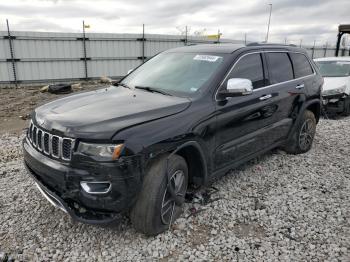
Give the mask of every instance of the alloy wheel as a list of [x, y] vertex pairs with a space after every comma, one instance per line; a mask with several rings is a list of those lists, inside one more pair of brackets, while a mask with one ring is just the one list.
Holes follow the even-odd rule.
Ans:
[[[175, 201], [173, 200], [171, 195], [167, 187], [164, 193], [161, 206], [161, 217], [162, 223], [167, 225], [172, 222], [173, 217], [175, 209]], [[178, 170], [173, 173], [173, 174], [170, 179], [171, 186], [172, 186], [176, 195], [180, 197], [184, 197], [186, 192], [186, 186], [184, 183], [185, 179], [185, 175], [183, 171], [182, 170]]]
[[299, 147], [303, 150], [307, 150], [311, 145], [313, 140], [314, 134], [315, 133], [313, 121], [311, 119], [307, 119], [303, 124], [300, 131], [299, 138]]

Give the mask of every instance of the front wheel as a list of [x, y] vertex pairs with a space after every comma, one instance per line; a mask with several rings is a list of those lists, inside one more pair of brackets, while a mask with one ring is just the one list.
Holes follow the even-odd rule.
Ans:
[[310, 150], [312, 146], [313, 141], [316, 131], [316, 120], [315, 116], [312, 111], [306, 110], [303, 114], [302, 118], [297, 125], [296, 129], [292, 135], [291, 139], [288, 140], [284, 148], [284, 149], [287, 153], [294, 154], [299, 154], [304, 153]]
[[131, 211], [130, 217], [133, 225], [136, 230], [147, 235], [155, 235], [160, 233], [166, 231], [169, 227], [181, 213], [182, 209], [181, 205], [176, 204], [171, 194], [168, 189], [168, 183], [172, 187], [177, 197], [184, 199], [187, 190], [188, 178], [188, 168], [185, 160], [180, 155], [174, 155], [169, 158], [168, 167], [168, 171], [170, 175], [170, 182], [166, 175], [166, 160], [167, 156], [164, 156], [155, 161], [149, 168], [144, 179], [142, 188], [137, 200]]

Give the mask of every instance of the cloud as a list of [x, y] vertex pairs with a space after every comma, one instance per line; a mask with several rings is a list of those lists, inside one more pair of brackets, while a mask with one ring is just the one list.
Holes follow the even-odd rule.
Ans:
[[[242, 0], [238, 1], [226, 0], [155, 0], [151, 1], [141, 0], [130, 0], [126, 1], [116, 0], [14, 0], [0, 3], [0, 16], [9, 18], [12, 30], [59, 31], [80, 32], [82, 19], [91, 25], [89, 32], [124, 33], [139, 33], [142, 29], [142, 24], [146, 23], [146, 33], [154, 33], [175, 34], [179, 33], [176, 27], [188, 25], [192, 32], [205, 28], [208, 33], [216, 33], [219, 28], [225, 38], [243, 39], [245, 34], [250, 41], [263, 41], [266, 33], [269, 9], [268, 3], [273, 4], [270, 34], [270, 41], [283, 42], [286, 37], [291, 42], [298, 42], [302, 38], [304, 43], [313, 41], [334, 43], [338, 24], [348, 22], [350, 4], [349, 0], [254, 0]], [[0, 30], [5, 28], [4, 21], [0, 21]]]

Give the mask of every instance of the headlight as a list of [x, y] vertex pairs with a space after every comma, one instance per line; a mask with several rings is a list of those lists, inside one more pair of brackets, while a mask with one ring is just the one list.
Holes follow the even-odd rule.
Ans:
[[341, 85], [341, 87], [329, 90], [326, 90], [322, 91], [322, 95], [329, 96], [329, 95], [333, 95], [345, 93], [346, 87], [344, 84], [342, 87]]
[[115, 160], [118, 159], [121, 153], [123, 148], [123, 144], [99, 144], [80, 142], [77, 151], [80, 153], [89, 156], [96, 157], [100, 160], [105, 161]]

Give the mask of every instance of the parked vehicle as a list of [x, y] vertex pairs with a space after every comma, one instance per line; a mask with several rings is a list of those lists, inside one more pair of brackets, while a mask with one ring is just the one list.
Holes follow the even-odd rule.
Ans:
[[350, 57], [328, 57], [326, 58], [320, 58], [315, 60], [319, 68], [321, 74], [324, 78], [324, 83], [322, 93], [323, 102], [326, 112], [344, 114], [342, 115], [349, 116], [350, 114]]
[[254, 44], [248, 46], [228, 44], [188, 46], [169, 50], [156, 56], [134, 70], [117, 84], [106, 89], [78, 94], [57, 100], [35, 109], [27, 135], [23, 142], [25, 164], [40, 190], [49, 201], [66, 212], [78, 221], [95, 224], [108, 224], [119, 218], [122, 213], [129, 213], [134, 228], [150, 236], [165, 231], [181, 213], [181, 208], [189, 185], [207, 185], [233, 168], [273, 148], [282, 147], [289, 153], [296, 154], [307, 152], [311, 148], [320, 112], [322, 78], [316, 66], [303, 49], [290, 46]]

